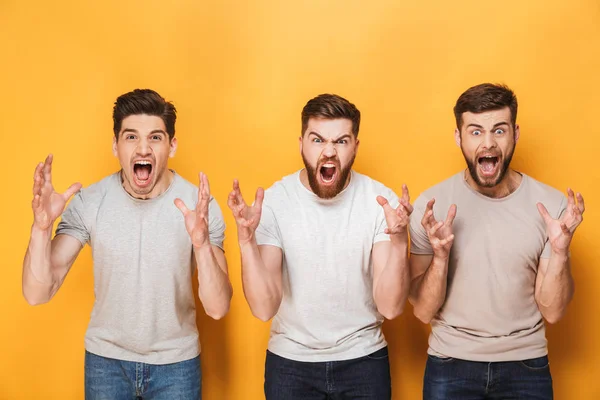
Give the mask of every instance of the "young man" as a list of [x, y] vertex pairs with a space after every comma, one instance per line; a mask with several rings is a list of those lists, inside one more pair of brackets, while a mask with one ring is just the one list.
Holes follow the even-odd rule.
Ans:
[[[207, 177], [200, 172], [200, 190], [167, 167], [168, 159], [174, 156], [177, 148], [175, 133], [176, 109], [155, 91], [138, 89], [118, 97], [113, 110], [114, 130], [113, 152], [120, 162], [121, 170], [84, 189], [77, 182], [62, 195], [54, 190], [51, 177], [52, 155], [35, 168], [32, 206], [34, 215], [31, 237], [23, 265], [23, 294], [31, 305], [46, 303], [55, 295], [84, 245], [89, 242], [93, 253], [96, 298], [85, 340], [85, 399], [201, 399], [201, 378], [198, 337], [192, 279], [194, 268], [198, 269], [199, 297], [208, 315], [218, 320], [227, 313], [232, 293], [222, 246], [225, 226], [219, 206], [210, 195]], [[53, 240], [52, 233], [53, 222], [63, 213]], [[75, 197], [64, 211], [66, 202], [75, 193]]]
[[303, 110], [300, 149], [305, 168], [282, 179], [265, 192], [258, 188], [253, 206], [246, 205], [236, 180], [228, 202], [236, 220], [241, 254], [244, 292], [253, 314], [264, 322], [273, 319], [266, 360], [264, 389], [267, 400], [320, 399], [390, 399], [391, 387], [387, 347], [381, 328], [383, 317], [392, 319], [402, 312], [409, 291], [409, 277], [407, 255], [407, 226], [412, 207], [409, 203], [408, 189], [404, 186], [402, 200], [380, 183], [351, 169], [359, 143], [360, 113], [354, 105], [337, 95], [320, 95], [307, 103]]
[[584, 205], [583, 197], [569, 189], [567, 199], [558, 191], [510, 168], [510, 164], [520, 132], [517, 123], [517, 100], [513, 92], [505, 86], [482, 84], [469, 89], [460, 96], [454, 108], [456, 122], [455, 139], [466, 160], [467, 169], [424, 192], [415, 202], [415, 212], [411, 221], [411, 302], [416, 316], [425, 323], [431, 323], [428, 357], [424, 380], [424, 399], [552, 399], [553, 393], [543, 318], [552, 324], [562, 317], [573, 295], [574, 286], [570, 268], [569, 246], [575, 230], [582, 220]]

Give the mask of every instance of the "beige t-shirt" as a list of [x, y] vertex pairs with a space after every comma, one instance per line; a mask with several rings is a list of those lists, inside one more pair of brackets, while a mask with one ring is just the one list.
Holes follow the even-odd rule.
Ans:
[[540, 256], [548, 259], [551, 250], [546, 233], [545, 224], [536, 207], [537, 202], [542, 202], [555, 219], [566, 209], [567, 200], [560, 192], [525, 175], [516, 191], [501, 199], [488, 198], [472, 189], [464, 179], [464, 173], [460, 172], [426, 191], [416, 200], [410, 226], [412, 254], [423, 255], [434, 254], [421, 221], [428, 201], [435, 197], [434, 214], [436, 220], [444, 220], [451, 204], [457, 204], [457, 213], [454, 223], [455, 237], [449, 261], [446, 301], [431, 323], [432, 331], [429, 340], [429, 354], [475, 361], [512, 361], [540, 357], [547, 354], [547, 344], [543, 319], [534, 297], [535, 283]]

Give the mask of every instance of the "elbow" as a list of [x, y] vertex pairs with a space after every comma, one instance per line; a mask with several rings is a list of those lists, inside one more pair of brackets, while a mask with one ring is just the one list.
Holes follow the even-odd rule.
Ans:
[[392, 320], [396, 318], [402, 314], [404, 310], [404, 305], [405, 304], [401, 303], [393, 307], [383, 307], [379, 308], [378, 306], [378, 311], [384, 318], [388, 320]]
[[229, 310], [230, 306], [229, 302], [226, 302], [228, 303], [220, 307], [216, 307], [213, 309], [209, 309], [205, 308], [205, 311], [207, 315], [211, 318], [215, 320], [220, 320], [224, 318], [227, 314]]
[[543, 316], [547, 323], [551, 324], [555, 324], [559, 322], [563, 317], [565, 313], [564, 311], [565, 310], [551, 313], [547, 313]]
[[32, 306], [35, 306], [44, 304], [48, 302], [49, 300], [48, 298], [44, 298], [40, 296], [36, 296], [35, 294], [27, 293], [27, 291], [23, 290], [23, 296], [28, 304]]
[[426, 312], [417, 304], [415, 304], [413, 309], [413, 313], [418, 320], [425, 324], [430, 324], [431, 320], [433, 319], [433, 315], [431, 315], [431, 313]]
[[251, 307], [252, 314], [254, 317], [262, 321], [263, 322], [267, 322], [273, 318], [275, 314], [275, 313], [270, 312], [267, 310], [262, 310], [252, 309]]

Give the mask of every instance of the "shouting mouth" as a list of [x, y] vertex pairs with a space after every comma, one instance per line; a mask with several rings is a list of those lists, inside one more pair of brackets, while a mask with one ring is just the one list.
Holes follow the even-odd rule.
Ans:
[[330, 185], [334, 183], [336, 179], [338, 173], [338, 169], [335, 163], [328, 162], [324, 164], [319, 168], [319, 175], [321, 182], [325, 185]]
[[134, 162], [133, 167], [133, 178], [134, 182], [137, 186], [142, 188], [147, 186], [151, 183], [153, 175], [153, 165], [151, 161], [147, 160], [139, 160]]
[[498, 156], [487, 155], [477, 158], [478, 168], [482, 175], [486, 177], [490, 177], [495, 176], [498, 171], [499, 163], [500, 160]]

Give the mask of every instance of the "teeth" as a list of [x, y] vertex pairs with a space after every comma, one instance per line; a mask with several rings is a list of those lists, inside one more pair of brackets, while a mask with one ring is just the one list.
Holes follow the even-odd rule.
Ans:
[[138, 165], [149, 165], [152, 164], [148, 161], [136, 161], [135, 164]]
[[334, 168], [335, 166], [335, 164], [324, 164], [323, 167], [328, 168]]

